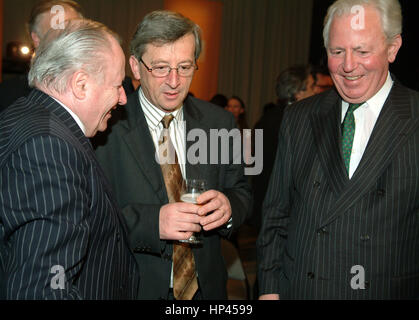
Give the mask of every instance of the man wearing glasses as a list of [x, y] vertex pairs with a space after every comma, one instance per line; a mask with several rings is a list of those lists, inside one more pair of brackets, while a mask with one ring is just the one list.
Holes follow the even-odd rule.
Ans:
[[[115, 110], [112, 120], [114, 124], [97, 143], [96, 152], [100, 162], [111, 183], [130, 230], [130, 240], [140, 268], [141, 280], [138, 299], [227, 299], [226, 289], [227, 273], [220, 250], [220, 237], [229, 237], [243, 222], [248, 215], [251, 199], [250, 190], [245, 178], [243, 164], [233, 164], [232, 147], [228, 152], [229, 162], [221, 164], [221, 151], [217, 146], [218, 162], [210, 161], [211, 147], [209, 139], [211, 129], [225, 129], [229, 131], [236, 127], [234, 119], [231, 114], [209, 103], [189, 96], [188, 92], [194, 74], [198, 68], [197, 61], [201, 51], [201, 41], [200, 28], [195, 23], [179, 14], [167, 11], [156, 11], [147, 15], [138, 27], [131, 43], [131, 53], [130, 64], [134, 77], [142, 83], [139, 89], [128, 97], [126, 108]], [[172, 193], [174, 181], [184, 178], [205, 179], [209, 190], [196, 199], [199, 205], [181, 202]], [[206, 161], [191, 162], [188, 149], [199, 140], [189, 141], [188, 133], [195, 129], [206, 134], [209, 143], [203, 145], [207, 155]], [[201, 232], [203, 243], [198, 246], [182, 245], [187, 262], [179, 266], [179, 240], [187, 239], [195, 232]], [[162, 143], [167, 142], [175, 151], [174, 169], [167, 174], [167, 166], [162, 162], [160, 150]], [[191, 276], [181, 287], [179, 278], [184, 278]], [[183, 271], [186, 263], [193, 272]]]

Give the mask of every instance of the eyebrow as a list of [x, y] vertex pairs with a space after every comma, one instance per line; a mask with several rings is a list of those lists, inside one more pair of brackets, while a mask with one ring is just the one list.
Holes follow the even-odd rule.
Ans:
[[[154, 60], [156, 61], [151, 61], [150, 64], [158, 64], [160, 63], [170, 65], [170, 63], [165, 60]], [[193, 60], [187, 59], [189, 60], [185, 60], [178, 63], [178, 64], [189, 63], [193, 63]]]

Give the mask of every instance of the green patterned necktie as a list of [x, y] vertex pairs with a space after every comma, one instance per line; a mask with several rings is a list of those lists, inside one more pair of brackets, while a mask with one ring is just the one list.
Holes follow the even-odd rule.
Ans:
[[355, 120], [353, 112], [364, 103], [360, 103], [358, 104], [350, 104], [346, 113], [342, 126], [342, 148], [344, 163], [349, 175], [349, 169], [353, 142], [355, 130]]

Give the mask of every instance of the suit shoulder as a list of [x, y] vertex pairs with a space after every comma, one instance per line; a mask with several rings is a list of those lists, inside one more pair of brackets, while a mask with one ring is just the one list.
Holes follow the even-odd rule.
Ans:
[[204, 111], [214, 112], [217, 114], [223, 114], [228, 115], [229, 113], [228, 111], [221, 107], [210, 102], [193, 97], [188, 97], [189, 102], [190, 102], [197, 108]]
[[411, 98], [413, 113], [414, 117], [419, 118], [419, 92], [415, 90], [408, 88], [406, 88], [406, 89], [408, 93]]
[[51, 135], [51, 115], [49, 111], [43, 108], [39, 108], [35, 105], [28, 102], [26, 98], [20, 98], [2, 113], [0, 115], [0, 132], [2, 132], [0, 139], [0, 158], [6, 158], [12, 151], [17, 149], [27, 141], [33, 137], [45, 135]]
[[318, 94], [312, 96], [305, 99], [299, 101], [285, 108], [285, 112], [290, 116], [304, 117], [305, 115], [309, 115], [313, 113], [316, 113], [323, 109], [326, 106], [331, 106], [335, 104], [340, 99], [337, 93], [334, 89], [332, 89], [325, 92]]
[[30, 134], [37, 127], [37, 131], [43, 131], [48, 132], [51, 115], [47, 109], [38, 107], [38, 105], [31, 103], [24, 96], [16, 101], [0, 115], [0, 130], [4, 135], [7, 133], [11, 134], [15, 133], [24, 134]]
[[185, 104], [188, 108], [190, 106], [194, 108], [204, 117], [209, 121], [213, 120], [218, 122], [221, 124], [225, 125], [226, 123], [235, 122], [234, 117], [232, 113], [219, 106], [213, 104], [207, 101], [203, 100], [193, 97], [188, 97]]

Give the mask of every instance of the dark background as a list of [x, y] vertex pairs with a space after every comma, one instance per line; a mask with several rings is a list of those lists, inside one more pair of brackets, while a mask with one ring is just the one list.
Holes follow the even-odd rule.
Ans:
[[[403, 31], [402, 35], [403, 43], [395, 62], [390, 66], [390, 70], [398, 80], [408, 87], [419, 91], [419, 40], [418, 15], [419, 11], [417, 10], [418, 4], [418, 0], [399, 0], [402, 8], [403, 20]], [[323, 38], [322, 34], [323, 26], [323, 20], [326, 15], [327, 9], [335, 0], [313, 0], [313, 15], [312, 24], [309, 62], [313, 64], [322, 64], [327, 65], [326, 52], [323, 45]]]

